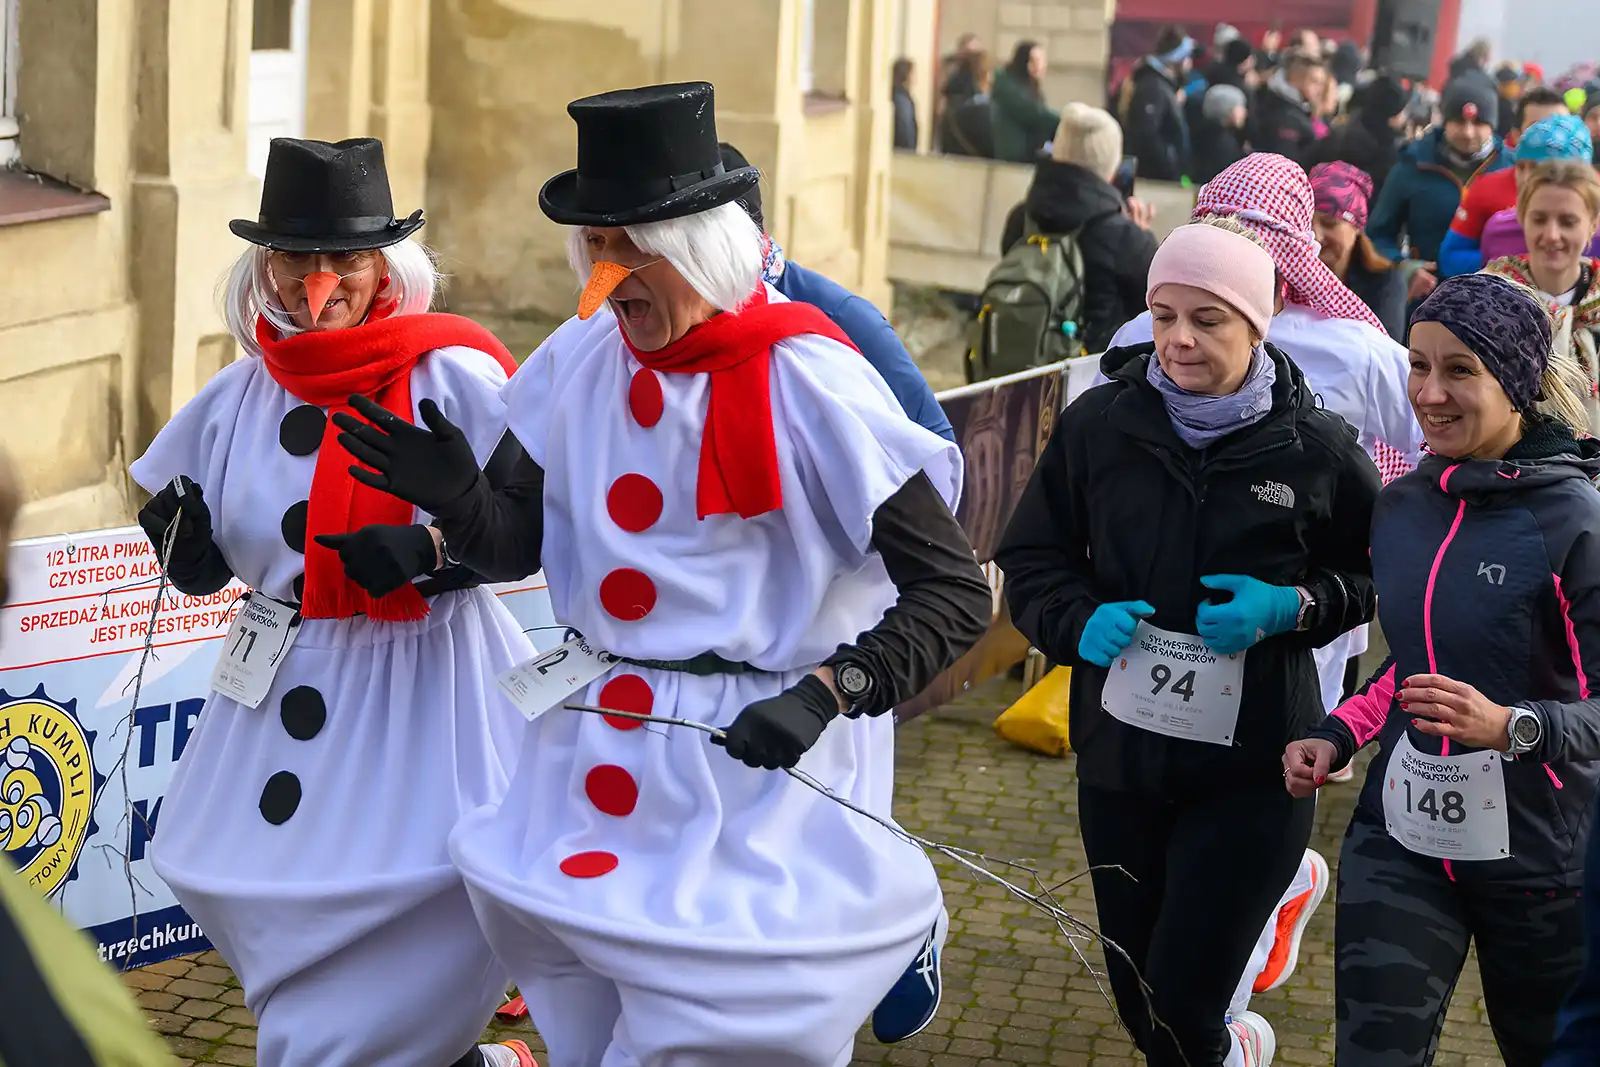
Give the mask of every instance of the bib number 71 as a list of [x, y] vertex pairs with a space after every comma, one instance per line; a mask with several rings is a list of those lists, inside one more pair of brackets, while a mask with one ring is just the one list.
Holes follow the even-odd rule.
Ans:
[[1173, 681], [1174, 672], [1165, 663], [1155, 663], [1150, 670], [1150, 677], [1154, 684], [1151, 690], [1151, 695], [1157, 695], [1165, 688], [1177, 695], [1186, 703], [1193, 697], [1196, 673], [1193, 669], [1185, 673]]
[[1407, 812], [1419, 812], [1435, 822], [1442, 818], [1447, 824], [1458, 825], [1465, 821], [1466, 815], [1463, 795], [1456, 791], [1447, 791], [1437, 795], [1433, 788], [1425, 789], [1420, 796], [1414, 799], [1412, 783], [1408, 780], [1403, 783], [1405, 788]]

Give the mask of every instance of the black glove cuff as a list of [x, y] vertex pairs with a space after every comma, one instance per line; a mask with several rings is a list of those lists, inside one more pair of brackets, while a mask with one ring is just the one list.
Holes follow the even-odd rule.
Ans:
[[789, 690], [795, 698], [825, 726], [840, 714], [838, 699], [828, 685], [814, 674], [807, 674]]

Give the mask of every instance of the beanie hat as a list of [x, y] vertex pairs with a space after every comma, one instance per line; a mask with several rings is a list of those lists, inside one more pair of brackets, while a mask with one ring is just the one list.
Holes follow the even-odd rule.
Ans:
[[1242, 38], [1236, 38], [1221, 47], [1221, 61], [1225, 67], [1236, 69], [1256, 54], [1248, 41]]
[[1584, 120], [1574, 115], [1552, 115], [1536, 123], [1524, 132], [1516, 148], [1516, 162], [1543, 162], [1553, 160], [1568, 160], [1587, 163], [1591, 161], [1593, 150], [1592, 140]]
[[1500, 275], [1480, 273], [1454, 276], [1442, 282], [1414, 313], [1410, 322], [1437, 322], [1446, 327], [1475, 354], [1499, 383], [1516, 411], [1527, 411], [1538, 397], [1551, 350], [1553, 329], [1548, 311], [1537, 299]]
[[1211, 47], [1220, 49], [1234, 41], [1240, 40], [1242, 36], [1241, 32], [1233, 25], [1220, 21], [1215, 28]]
[[1103, 178], [1109, 178], [1120, 164], [1123, 154], [1123, 132], [1115, 119], [1107, 111], [1074, 101], [1062, 108], [1052, 147], [1052, 158], [1058, 162], [1077, 164]]
[[1376, 119], [1386, 123], [1405, 110], [1412, 96], [1394, 77], [1385, 75], [1378, 77], [1360, 89], [1352, 101], [1352, 107], [1359, 110], [1370, 119]]
[[1177, 226], [1159, 246], [1148, 269], [1147, 304], [1161, 287], [1170, 283], [1195, 287], [1224, 300], [1248, 321], [1259, 337], [1265, 338], [1274, 314], [1277, 292], [1276, 266], [1270, 254], [1261, 245], [1245, 236], [1202, 222]]
[[1202, 112], [1205, 118], [1219, 125], [1225, 124], [1228, 117], [1236, 108], [1247, 106], [1247, 99], [1243, 90], [1235, 86], [1219, 83], [1208, 88], [1202, 99]]
[[1333, 162], [1315, 165], [1309, 173], [1317, 212], [1350, 223], [1358, 229], [1364, 229], [1368, 220], [1370, 198], [1374, 189], [1373, 179], [1364, 171], [1346, 162]]
[[1442, 99], [1442, 115], [1445, 122], [1460, 120], [1482, 122], [1494, 125], [1498, 123], [1499, 97], [1494, 85], [1487, 78], [1476, 78], [1468, 76], [1455, 79], [1446, 86]]
[[1576, 115], [1582, 112], [1587, 101], [1587, 94], [1584, 88], [1574, 87], [1567, 90], [1564, 95], [1564, 99], [1570, 111]]

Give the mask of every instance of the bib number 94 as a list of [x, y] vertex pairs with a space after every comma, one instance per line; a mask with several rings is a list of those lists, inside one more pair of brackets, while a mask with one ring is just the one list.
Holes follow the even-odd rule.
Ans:
[[1196, 671], [1190, 670], [1173, 681], [1173, 672], [1165, 663], [1157, 662], [1150, 668], [1150, 678], [1154, 684], [1150, 691], [1152, 695], [1159, 695], [1164, 688], [1169, 688], [1170, 692], [1180, 697], [1184, 703], [1188, 703], [1194, 695]]

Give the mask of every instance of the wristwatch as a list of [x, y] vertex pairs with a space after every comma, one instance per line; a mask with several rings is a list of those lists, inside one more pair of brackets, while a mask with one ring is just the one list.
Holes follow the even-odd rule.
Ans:
[[847, 704], [846, 715], [852, 717], [860, 715], [876, 690], [870, 673], [858, 663], [847, 659], [833, 664], [835, 685]]
[[1317, 603], [1308, 589], [1295, 585], [1294, 589], [1299, 598], [1299, 605], [1296, 616], [1294, 628], [1295, 632], [1304, 632], [1309, 629], [1311, 622], [1311, 612]]
[[1508, 722], [1507, 730], [1509, 742], [1507, 752], [1511, 757], [1530, 753], [1537, 749], [1542, 742], [1543, 726], [1541, 715], [1526, 707], [1514, 706], [1509, 709], [1511, 713]]

